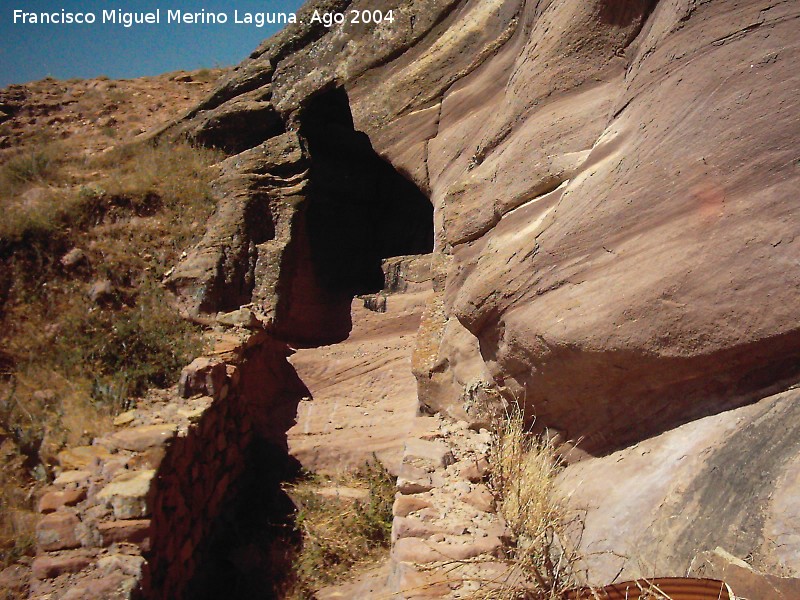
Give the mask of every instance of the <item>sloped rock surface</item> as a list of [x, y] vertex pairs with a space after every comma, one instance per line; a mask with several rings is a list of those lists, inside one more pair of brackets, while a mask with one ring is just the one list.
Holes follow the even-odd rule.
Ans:
[[[426, 299], [411, 361], [421, 407], [480, 427], [510, 401], [524, 405], [529, 420], [577, 446], [563, 480], [590, 501], [585, 542], [593, 550], [640, 554], [664, 570], [683, 573], [695, 554], [721, 544], [738, 555], [752, 553], [766, 571], [797, 568], [792, 514], [797, 450], [786, 434], [797, 423], [788, 389], [800, 378], [799, 268], [796, 251], [798, 99], [798, 6], [781, 1], [657, 0], [535, 2], [520, 0], [385, 3], [398, 17], [392, 26], [291, 27], [260, 47], [204, 102], [163, 134], [184, 134], [230, 151], [219, 184], [220, 208], [206, 237], [168, 281], [192, 314], [229, 311], [250, 303], [276, 333], [308, 347], [366, 338], [349, 313], [357, 285], [332, 292], [316, 247], [313, 213], [331, 216], [327, 249], [349, 244], [358, 230], [373, 232], [375, 221], [352, 222], [376, 192], [360, 205], [330, 204], [327, 185], [354, 148], [371, 148], [429, 198], [433, 208], [432, 292]], [[304, 404], [299, 425], [337, 445], [333, 413], [346, 370], [363, 366], [347, 348], [304, 349], [296, 358], [298, 371], [307, 368], [323, 422], [313, 424], [313, 403]], [[400, 479], [406, 495], [425, 494], [441, 485], [435, 469]], [[259, 135], [229, 138], [225, 131], [260, 113], [269, 115]], [[603, 584], [621, 565], [594, 558], [589, 572]], [[311, 3], [313, 7], [372, 7], [366, 1]], [[741, 512], [755, 501], [773, 506], [754, 517]], [[372, 390], [362, 371], [344, 387]], [[296, 428], [298, 453], [324, 455], [313, 443], [305, 447]], [[333, 376], [318, 365], [335, 358], [344, 360]], [[391, 304], [376, 297], [370, 308], [392, 312]], [[652, 513], [652, 528], [630, 531]], [[762, 547], [775, 534], [783, 541], [779, 548]], [[667, 559], [659, 554], [664, 538], [671, 544]], [[361, 193], [354, 169], [350, 191]], [[690, 515], [691, 530], [675, 515]], [[615, 518], [625, 526], [608, 529]]]
[[[397, 22], [373, 27], [346, 25], [326, 33], [291, 27], [255, 52], [206, 103], [173, 128], [207, 131], [208, 111], [238, 114], [253, 95], [266, 96], [289, 130], [302, 129], [307, 100], [336, 84], [346, 87], [355, 128], [368, 134], [375, 150], [429, 194], [435, 209], [436, 246], [443, 282], [435, 359], [456, 387], [489, 383], [511, 398], [523, 399], [539, 424], [559, 430], [591, 453], [602, 453], [690, 420], [762, 398], [797, 378], [798, 335], [792, 309], [798, 302], [792, 194], [796, 177], [791, 149], [797, 126], [793, 63], [797, 9], [791, 3], [645, 2], [506, 2], [408, 3], [396, 5]], [[199, 300], [223, 280], [227, 289], [264, 289], [259, 298], [279, 297], [305, 277], [285, 262], [287, 248], [298, 247], [304, 234], [295, 229], [268, 262], [283, 269], [280, 283], [266, 269], [253, 271], [253, 235], [231, 232], [235, 245], [219, 250], [209, 240], [198, 251], [217, 269], [184, 296]], [[428, 405], [452, 404], [453, 384], [426, 390]], [[279, 144], [283, 134], [265, 141], [266, 148]], [[473, 381], [457, 371], [467, 362]], [[242, 207], [232, 222], [244, 223]], [[233, 161], [250, 160], [248, 151]]]
[[[795, 227], [787, 217], [794, 209], [789, 188], [797, 173], [790, 166], [791, 142], [797, 123], [788, 65], [780, 61], [797, 53], [796, 8], [785, 4], [713, 2], [682, 7], [659, 3], [629, 52], [627, 67], [608, 79], [615, 87], [593, 128], [596, 136], [585, 148], [591, 152], [567, 184], [546, 195], [535, 194], [478, 240], [459, 234], [447, 238], [454, 247], [455, 264], [451, 286], [454, 313], [480, 341], [481, 351], [496, 378], [525, 401], [541, 423], [562, 429], [569, 438], [584, 437], [583, 448], [593, 452], [635, 441], [660, 429], [763, 396], [797, 378], [798, 334], [792, 308], [798, 305], [797, 269], [793, 267]], [[552, 109], [559, 102], [575, 103], [588, 83], [545, 103]], [[741, 123], [759, 123], [767, 119], [777, 128], [771, 132], [762, 127], [741, 128]], [[471, 182], [487, 167], [488, 159], [471, 174]], [[753, 230], [752, 211], [758, 211], [758, 226]], [[787, 77], [787, 87], [771, 82]], [[602, 85], [591, 97], [602, 97]], [[452, 205], [461, 212], [463, 199]]]
[[312, 395], [298, 406], [297, 424], [288, 433], [290, 452], [308, 469], [315, 472], [336, 472], [346, 467], [359, 467], [375, 455], [391, 470], [396, 473], [405, 440], [411, 433], [418, 408], [416, 383], [411, 371], [410, 356], [427, 292], [388, 296], [386, 312], [376, 313], [363, 307], [364, 300], [358, 298], [353, 301], [353, 330], [347, 340], [339, 344], [299, 350], [290, 360]]
[[[685, 574], [696, 563], [695, 556], [719, 546], [763, 573], [797, 574], [799, 570], [797, 547], [800, 531], [793, 516], [797, 514], [798, 440], [798, 390], [792, 390], [723, 414], [703, 418], [604, 457], [588, 459], [568, 467], [558, 482], [573, 509], [586, 514], [580, 544], [593, 584], [608, 582], [619, 572], [622, 579], [645, 577], [664, 572]], [[730, 581], [735, 593], [743, 593]]]

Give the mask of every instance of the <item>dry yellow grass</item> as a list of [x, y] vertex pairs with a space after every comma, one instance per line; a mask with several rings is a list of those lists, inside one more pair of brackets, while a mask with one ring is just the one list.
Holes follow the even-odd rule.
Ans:
[[490, 454], [491, 484], [501, 501], [500, 512], [513, 533], [515, 545], [509, 558], [511, 570], [505, 582], [495, 582], [482, 588], [477, 597], [485, 600], [513, 600], [517, 599], [546, 600], [560, 599], [575, 583], [574, 568], [578, 558], [575, 552], [567, 549], [565, 532], [569, 523], [566, 506], [555, 489], [555, 478], [561, 466], [552, 441], [544, 437], [530, 434], [526, 428], [521, 413], [515, 409], [497, 428], [497, 437]]

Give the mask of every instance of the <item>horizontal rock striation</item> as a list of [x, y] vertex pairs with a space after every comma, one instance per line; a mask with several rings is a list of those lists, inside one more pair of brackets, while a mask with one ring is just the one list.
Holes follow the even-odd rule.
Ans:
[[[307, 347], [340, 342], [352, 332], [351, 299], [407, 283], [380, 271], [381, 261], [393, 256], [432, 253], [432, 293], [426, 298], [412, 359], [422, 411], [446, 415], [480, 428], [512, 401], [523, 406], [529, 421], [575, 446], [569, 457], [604, 466], [614, 451], [633, 452], [636, 443], [659, 443], [705, 420], [787, 390], [800, 379], [797, 236], [798, 43], [796, 3], [768, 1], [567, 0], [562, 2], [522, 0], [411, 0], [381, 4], [395, 11], [395, 23], [333, 27], [292, 26], [265, 43], [204, 101], [159, 135], [181, 135], [228, 151], [217, 186], [219, 208], [204, 239], [166, 280], [192, 316], [248, 306], [276, 337]], [[674, 540], [667, 569], [674, 571], [714, 544], [711, 533], [691, 540], [675, 518], [687, 507], [672, 503], [677, 489], [708, 501], [714, 478], [698, 461], [686, 475], [675, 462], [662, 475], [673, 491], [657, 488], [654, 503], [666, 508], [664, 539]], [[722, 462], [795, 460], [793, 447], [766, 448], [754, 433]], [[371, 8], [370, 0], [311, 3], [304, 8]], [[598, 495], [603, 502], [592, 511], [623, 511], [611, 496]], [[795, 484], [776, 466], [777, 496]], [[728, 486], [729, 494], [746, 503], [748, 486]], [[764, 540], [765, 528], [747, 525], [751, 540]], [[642, 538], [645, 553], [653, 551], [659, 540]], [[384, 310], [384, 300], [376, 295], [368, 309]], [[764, 568], [795, 568], [788, 558]], [[746, 412], [747, 423], [759, 431], [759, 417]]]

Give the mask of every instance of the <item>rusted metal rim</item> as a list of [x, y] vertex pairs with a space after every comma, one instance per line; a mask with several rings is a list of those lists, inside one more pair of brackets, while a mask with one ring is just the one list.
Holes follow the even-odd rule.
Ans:
[[665, 578], [641, 579], [614, 584], [598, 589], [584, 588], [567, 592], [565, 596], [567, 600], [737, 600], [729, 586], [724, 581], [709, 579], [681, 578]]

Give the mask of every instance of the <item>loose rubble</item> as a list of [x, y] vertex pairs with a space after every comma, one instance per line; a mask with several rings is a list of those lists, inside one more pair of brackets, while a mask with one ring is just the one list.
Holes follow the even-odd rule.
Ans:
[[454, 422], [437, 416], [419, 418], [418, 434], [406, 442], [397, 485], [398, 490], [393, 509], [390, 591], [398, 598], [467, 598], [477, 590], [503, 581], [511, 575], [503, 559], [510, 532], [496, 509], [496, 500], [486, 483], [489, 467], [488, 457], [492, 436], [485, 428], [475, 432], [464, 421]]

